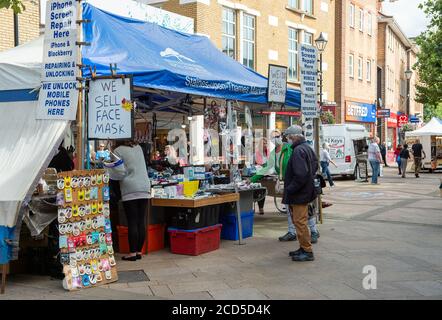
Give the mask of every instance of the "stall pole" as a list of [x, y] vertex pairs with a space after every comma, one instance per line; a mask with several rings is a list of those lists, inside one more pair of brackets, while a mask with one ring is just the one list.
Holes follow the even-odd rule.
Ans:
[[[83, 161], [84, 154], [84, 150], [83, 119], [83, 91], [84, 89], [82, 83], [82, 70], [83, 69], [79, 68], [79, 89], [78, 102], [76, 122], [77, 122], [77, 138], [76, 142], [77, 160], [77, 165], [79, 170], [84, 170], [84, 159]], [[82, 25], [81, 22], [78, 26], [78, 35], [79, 37], [78, 42], [77, 65], [81, 65], [82, 61], [81, 49], [82, 29]], [[77, 2], [77, 17], [78, 21], [82, 21], [82, 11], [81, 0]]]
[[7, 266], [8, 266], [7, 264], [3, 264], [2, 269], [2, 276], [1, 285], [0, 294], [4, 294], [5, 293], [6, 281]]
[[[230, 180], [231, 184], [233, 182], [235, 189], [235, 193], [238, 194], [238, 200], [236, 201], [237, 215], [237, 220], [239, 240], [238, 244], [241, 245], [246, 243], [243, 243], [242, 226], [241, 216], [240, 201], [240, 194], [237, 185], [235, 181], [235, 175], [238, 171], [238, 166], [237, 164], [233, 164], [233, 157], [229, 156], [231, 164]], [[229, 140], [233, 138], [231, 133], [232, 133], [233, 128], [232, 113], [232, 101], [228, 100], [227, 103], [227, 114], [229, 118], [228, 120], [229, 126], [230, 139]], [[232, 141], [235, 142], [237, 141]], [[230, 144], [229, 147], [230, 149]]]

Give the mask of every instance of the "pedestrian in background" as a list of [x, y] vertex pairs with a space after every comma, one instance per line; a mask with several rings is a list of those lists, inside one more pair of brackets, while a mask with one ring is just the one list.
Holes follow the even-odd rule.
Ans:
[[407, 144], [404, 144], [404, 146], [400, 154], [401, 164], [402, 178], [406, 178], [406, 172], [408, 161], [409, 158], [410, 160], [410, 155]]
[[289, 160], [285, 173], [283, 203], [290, 206], [290, 211], [297, 233], [300, 246], [298, 250], [289, 253], [293, 261], [313, 261], [314, 257], [312, 249], [311, 238], [308, 225], [309, 213], [309, 203], [316, 199], [317, 195], [314, 184], [314, 178], [318, 170], [318, 160], [313, 150], [306, 141], [302, 133], [302, 128], [299, 126], [291, 126], [293, 131], [289, 134], [288, 138], [292, 144], [293, 152]]
[[395, 157], [395, 160], [398, 166], [398, 171], [399, 171], [398, 175], [399, 175], [403, 174], [401, 172], [401, 161], [400, 154], [402, 150], [402, 145], [398, 145], [394, 153]]
[[326, 176], [329, 182], [330, 187], [334, 187], [334, 182], [331, 175], [329, 168], [328, 168], [330, 163], [332, 163], [336, 168], [338, 167], [335, 162], [331, 159], [329, 152], [329, 146], [327, 143], [323, 143], [322, 150], [320, 154], [320, 161], [322, 174]]
[[372, 170], [372, 175], [371, 184], [379, 184], [378, 181], [378, 177], [380, 173], [380, 165], [382, 161], [382, 158], [379, 146], [379, 141], [380, 141], [378, 137], [374, 137], [368, 149], [368, 159], [370, 163]]
[[[412, 145], [412, 152], [414, 161], [415, 171], [415, 177], [419, 179], [419, 175], [422, 164], [422, 159], [425, 159], [426, 155], [424, 151], [423, 152], [423, 147], [418, 138], [415, 143], [415, 144]], [[422, 158], [422, 152], [424, 156]]]
[[386, 152], [387, 154], [386, 144], [384, 141], [380, 146], [380, 150], [383, 162], [386, 167], [388, 167], [388, 165], [386, 159]]

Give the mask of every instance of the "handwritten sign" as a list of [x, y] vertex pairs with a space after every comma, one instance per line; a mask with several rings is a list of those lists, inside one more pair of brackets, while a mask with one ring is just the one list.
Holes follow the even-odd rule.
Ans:
[[77, 49], [76, 45], [77, 37], [77, 8], [76, 1], [72, 0], [51, 0], [47, 2], [45, 33], [42, 70], [41, 74], [42, 84], [39, 96], [39, 107], [37, 110], [36, 119], [52, 119], [75, 120], [78, 100], [78, 91], [76, 87], [76, 79], [78, 71], [76, 63], [77, 59]]
[[115, 79], [98, 79], [100, 80], [91, 81], [89, 87], [90, 87], [88, 97], [89, 106], [88, 113], [88, 136], [92, 139], [117, 139], [132, 138], [132, 119], [131, 92], [131, 86], [130, 79]]
[[303, 115], [307, 118], [315, 118], [319, 117], [319, 113], [317, 99], [317, 49], [313, 46], [301, 44], [300, 48], [299, 63], [300, 67], [301, 83], [301, 111]]
[[287, 85], [287, 68], [283, 66], [269, 65], [268, 89], [268, 102], [271, 103], [271, 102], [284, 104], [286, 99]]

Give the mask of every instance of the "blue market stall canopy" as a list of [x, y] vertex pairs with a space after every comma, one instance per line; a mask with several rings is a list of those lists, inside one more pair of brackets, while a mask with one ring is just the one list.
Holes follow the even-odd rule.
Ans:
[[[121, 17], [101, 10], [87, 3], [83, 3], [83, 18], [93, 21], [84, 25], [84, 41], [91, 42], [91, 46], [84, 46], [82, 50], [82, 64], [97, 68], [97, 75], [110, 75], [109, 63], [117, 63], [117, 74], [132, 74], [134, 78], [134, 86], [170, 91], [174, 91], [182, 93], [263, 104], [267, 104], [267, 79], [261, 75], [251, 70], [219, 51], [207, 37], [177, 32], [152, 23]], [[295, 90], [288, 90], [286, 105], [300, 108], [300, 92]], [[91, 72], [88, 68], [83, 68], [84, 77], [91, 77]]]

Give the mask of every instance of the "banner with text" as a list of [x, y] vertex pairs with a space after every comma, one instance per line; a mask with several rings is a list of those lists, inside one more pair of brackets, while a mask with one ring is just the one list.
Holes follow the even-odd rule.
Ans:
[[130, 79], [98, 79], [100, 80], [91, 81], [89, 85], [88, 104], [88, 137], [91, 139], [117, 139], [132, 138], [132, 114], [133, 106], [131, 100], [131, 83]]
[[300, 47], [299, 63], [300, 67], [301, 93], [301, 111], [303, 115], [307, 118], [315, 118], [319, 117], [319, 113], [317, 99], [317, 76], [318, 78], [317, 69], [317, 50], [314, 46], [302, 44]]
[[77, 48], [76, 44], [78, 31], [76, 22], [77, 16], [77, 5], [75, 0], [51, 0], [47, 2], [46, 15], [45, 37], [44, 41], [43, 64], [41, 77], [42, 83], [39, 96], [39, 107], [37, 111], [36, 119], [52, 119], [75, 120], [78, 101], [78, 91], [76, 87], [77, 69]]

